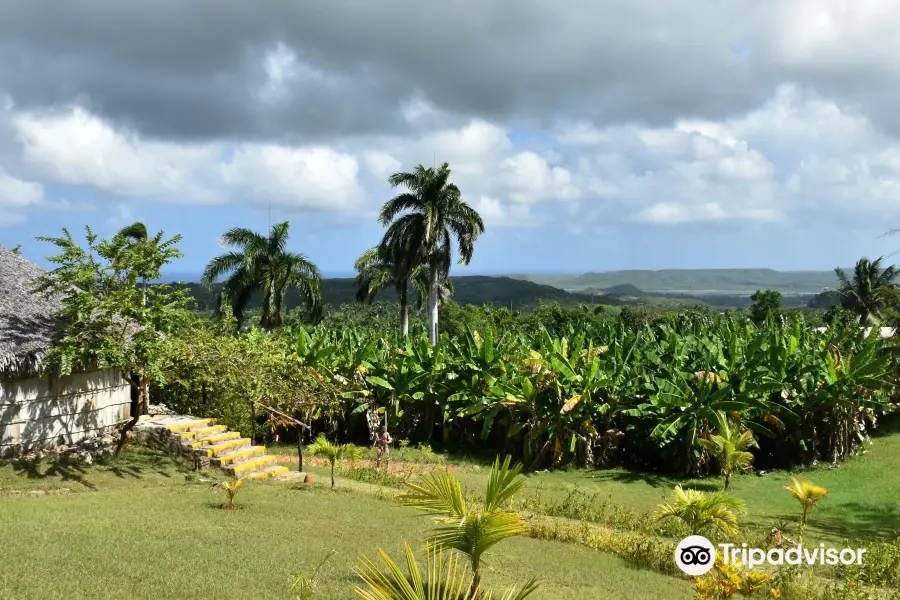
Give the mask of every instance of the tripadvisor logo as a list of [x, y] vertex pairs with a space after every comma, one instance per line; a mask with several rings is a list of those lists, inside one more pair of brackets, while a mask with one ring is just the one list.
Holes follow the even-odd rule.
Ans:
[[708, 572], [714, 565], [716, 554], [715, 547], [709, 540], [702, 536], [694, 535], [685, 538], [678, 545], [675, 552], [675, 558], [677, 566], [685, 573], [692, 576], [699, 576]]
[[[861, 548], [846, 548], [839, 550], [835, 548], [826, 548], [824, 544], [811, 547], [800, 545], [788, 548], [772, 548], [767, 551], [760, 548], [749, 548], [746, 543], [740, 546], [730, 543], [718, 544], [724, 565], [735, 564], [739, 562], [749, 568], [765, 564], [778, 566], [783, 565], [817, 564], [822, 565], [861, 565], [863, 555], [868, 550]], [[683, 539], [676, 548], [675, 555], [676, 564], [685, 573], [692, 576], [701, 576], [713, 568], [717, 554], [716, 548], [706, 537], [693, 535]]]

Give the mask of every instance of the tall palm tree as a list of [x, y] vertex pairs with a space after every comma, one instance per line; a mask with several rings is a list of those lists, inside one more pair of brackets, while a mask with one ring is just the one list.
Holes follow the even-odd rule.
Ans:
[[857, 261], [851, 278], [840, 268], [834, 269], [839, 283], [838, 291], [841, 295], [843, 307], [858, 314], [860, 327], [879, 323], [884, 310], [897, 295], [900, 288], [895, 281], [900, 274], [896, 266], [892, 265], [882, 269], [883, 256], [873, 261], [863, 258]]
[[[396, 265], [392, 259], [392, 253], [381, 246], [377, 246], [364, 252], [355, 263], [357, 274], [354, 283], [357, 290], [356, 299], [361, 302], [372, 302], [382, 290], [391, 285], [396, 287], [400, 303], [401, 333], [405, 338], [408, 334], [409, 319], [408, 306], [409, 302], [408, 297], [410, 283], [417, 292], [417, 309], [421, 307], [428, 294], [428, 268], [423, 265], [416, 265], [410, 274]], [[448, 278], [439, 283], [439, 299], [442, 303], [452, 294], [453, 286]]]
[[[164, 231], [160, 231], [151, 239], [146, 226], [143, 222], [138, 221], [124, 227], [117, 232], [116, 236], [120, 236], [126, 239], [129, 247], [134, 247], [143, 244], [152, 244], [159, 245], [162, 241], [164, 235]], [[146, 277], [142, 277], [142, 299], [144, 304], [146, 304], [146, 299], [148, 282]]]
[[707, 439], [698, 440], [699, 444], [717, 461], [725, 477], [724, 490], [728, 490], [732, 473], [749, 467], [753, 460], [753, 456], [748, 450], [754, 443], [752, 432], [748, 430], [741, 431], [740, 424], [730, 422], [724, 411], [717, 411], [716, 415], [718, 423], [718, 432]]
[[397, 172], [387, 179], [392, 187], [404, 187], [408, 190], [385, 202], [379, 217], [380, 224], [389, 227], [380, 245], [391, 255], [395, 265], [409, 275], [417, 265], [426, 265], [428, 269], [429, 338], [433, 346], [437, 344], [438, 307], [440, 283], [448, 278], [452, 257], [453, 241], [457, 245], [460, 264], [468, 264], [471, 260], [476, 239], [484, 230], [484, 224], [479, 214], [462, 199], [460, 189], [449, 181], [450, 169], [447, 162], [439, 168], [426, 168], [420, 164], [411, 172]]
[[222, 240], [225, 245], [239, 249], [227, 252], [212, 259], [204, 271], [202, 283], [211, 289], [222, 274], [231, 273], [225, 282], [219, 309], [224, 302], [228, 302], [239, 325], [253, 292], [262, 292], [262, 314], [260, 324], [263, 328], [270, 330], [283, 324], [286, 312], [285, 298], [288, 288], [295, 287], [299, 292], [309, 314], [317, 314], [321, 308], [321, 277], [318, 268], [303, 254], [291, 252], [286, 249], [289, 236], [289, 222], [284, 222], [272, 226], [267, 238], [246, 228], [234, 228], [223, 235]]
[[746, 513], [744, 502], [723, 492], [706, 493], [690, 489], [684, 490], [680, 485], [675, 487], [671, 501], [657, 507], [656, 516], [657, 520], [675, 518], [683, 522], [689, 529], [691, 534], [698, 535], [708, 530], [716, 530], [726, 535], [733, 535], [737, 533], [738, 527], [738, 516]]

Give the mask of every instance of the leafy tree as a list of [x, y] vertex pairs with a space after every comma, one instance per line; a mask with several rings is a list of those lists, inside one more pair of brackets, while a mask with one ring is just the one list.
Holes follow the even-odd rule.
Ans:
[[481, 560], [485, 552], [498, 543], [510, 537], [525, 535], [528, 531], [528, 526], [519, 514], [506, 508], [507, 504], [525, 483], [525, 479], [519, 476], [522, 464], [510, 465], [510, 456], [501, 465], [499, 458], [494, 461], [482, 505], [475, 507], [467, 505], [460, 481], [449, 471], [423, 476], [421, 484], [404, 483], [412, 492], [399, 497], [404, 504], [441, 516], [439, 520], [445, 523], [430, 540], [432, 544], [453, 549], [467, 556], [470, 560], [473, 573], [472, 588], [478, 589], [481, 579]]
[[[428, 294], [428, 269], [423, 265], [416, 265], [409, 271], [396, 262], [397, 253], [392, 253], [382, 246], [378, 246], [365, 251], [355, 263], [357, 275], [353, 283], [357, 290], [356, 299], [361, 302], [373, 302], [379, 293], [388, 286], [395, 286], [399, 295], [400, 307], [401, 336], [407, 337], [409, 327], [408, 296], [409, 284], [412, 284], [417, 293], [417, 308], [421, 307]], [[439, 296], [442, 304], [452, 293], [452, 284], [448, 278], [439, 282]]]
[[240, 327], [244, 314], [252, 294], [262, 292], [262, 311], [260, 326], [267, 330], [271, 330], [283, 324], [286, 312], [285, 296], [288, 288], [294, 287], [299, 291], [309, 315], [318, 316], [321, 310], [321, 277], [318, 268], [303, 254], [291, 252], [286, 249], [289, 236], [289, 221], [273, 225], [267, 238], [246, 228], [234, 228], [223, 235], [222, 240], [225, 245], [240, 249], [230, 251], [213, 258], [207, 266], [202, 277], [202, 283], [211, 289], [220, 276], [229, 273], [219, 303], [219, 313], [223, 303], [228, 302]]
[[[165, 385], [157, 387], [157, 393], [167, 406], [184, 414], [199, 414], [216, 417], [220, 422], [235, 430], [243, 431], [256, 438], [257, 419], [253, 417], [259, 402], [304, 422], [316, 416], [316, 411], [326, 407], [336, 396], [333, 383], [303, 364], [292, 348], [289, 333], [283, 329], [269, 333], [256, 328], [234, 336], [236, 322], [226, 305], [221, 319], [214, 321], [193, 317], [170, 337], [170, 357]], [[273, 416], [268, 423], [294, 429], [295, 423]]]
[[750, 319], [758, 325], [765, 323], [768, 319], [770, 315], [775, 318], [779, 317], [781, 313], [782, 299], [781, 293], [776, 290], [767, 289], [765, 290], [758, 290], [751, 296]]
[[337, 445], [328, 441], [324, 434], [320, 434], [316, 440], [307, 448], [307, 452], [315, 456], [324, 458], [329, 461], [331, 469], [331, 489], [335, 490], [335, 482], [334, 473], [336, 462], [343, 459], [358, 460], [362, 455], [362, 449], [352, 444]]
[[393, 262], [410, 275], [416, 266], [425, 265], [428, 269], [429, 338], [433, 346], [438, 342], [438, 307], [441, 282], [447, 280], [452, 260], [452, 247], [454, 240], [458, 248], [460, 264], [468, 264], [471, 260], [476, 239], [485, 229], [479, 214], [462, 199], [459, 187], [448, 181], [451, 170], [446, 162], [439, 169], [417, 166], [413, 172], [398, 172], [389, 177], [388, 181], [393, 188], [402, 186], [409, 190], [384, 203], [379, 217], [380, 223], [388, 228], [380, 245], [391, 255]]
[[671, 501], [658, 506], [656, 513], [657, 519], [675, 518], [686, 524], [692, 534], [700, 534], [707, 530], [716, 530], [726, 535], [733, 535], [737, 533], [738, 515], [745, 513], [745, 506], [742, 501], [723, 492], [706, 493], [694, 490], [684, 490], [680, 485], [675, 487]]
[[725, 477], [724, 490], [728, 490], [730, 483], [731, 476], [734, 471], [748, 468], [752, 462], [753, 456], [748, 450], [754, 443], [752, 432], [748, 430], [741, 431], [740, 425], [730, 422], [726, 414], [722, 411], [717, 411], [716, 415], [718, 423], [718, 432], [707, 439], [698, 440], [699, 444], [717, 461]]
[[383, 571], [364, 555], [356, 572], [367, 588], [356, 587], [353, 592], [362, 600], [493, 600], [523, 600], [538, 588], [538, 583], [533, 579], [521, 587], [508, 590], [500, 596], [496, 596], [496, 592], [484, 590], [474, 582], [465, 565], [460, 566], [458, 557], [453, 555], [444, 556], [442, 548], [433, 546], [426, 547], [425, 571], [423, 572], [409, 544], [404, 544], [408, 575], [404, 574], [399, 565], [382, 550], [377, 551], [385, 567]]
[[65, 228], [61, 237], [39, 237], [38, 240], [54, 244], [61, 252], [46, 259], [58, 267], [39, 278], [37, 290], [60, 299], [61, 307], [56, 315], [59, 325], [54, 345], [42, 363], [44, 371], [58, 375], [67, 375], [80, 368], [117, 368], [137, 393], [138, 410], [120, 431], [120, 438], [115, 454], [119, 454], [145, 407], [150, 383], [165, 383], [169, 354], [169, 340], [190, 317], [185, 305], [189, 300], [183, 290], [172, 290], [166, 285], [150, 285], [143, 296], [137, 285], [140, 278], [158, 279], [160, 267], [183, 255], [176, 246], [182, 236], [178, 235], [157, 244], [132, 244], [121, 234], [110, 240], [101, 240], [86, 226], [87, 248], [82, 248]]
[[799, 538], [802, 543], [803, 531], [807, 524], [808, 512], [817, 505], [818, 501], [828, 494], [828, 490], [823, 487], [815, 485], [809, 482], [792, 478], [792, 484], [784, 487], [798, 502], [801, 506], [801, 512]]
[[897, 296], [900, 289], [896, 282], [900, 272], [894, 265], [882, 268], [883, 256], [873, 261], [863, 258], [857, 261], [851, 278], [841, 268], [836, 268], [835, 272], [840, 284], [838, 290], [842, 297], [843, 307], [859, 315], [859, 326], [866, 326], [871, 324], [878, 325], [885, 309]]

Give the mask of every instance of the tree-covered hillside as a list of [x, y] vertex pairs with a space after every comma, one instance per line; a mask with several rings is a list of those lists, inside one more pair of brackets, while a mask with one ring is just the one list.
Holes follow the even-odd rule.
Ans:
[[[555, 287], [504, 277], [476, 276], [452, 277], [454, 289], [453, 298], [456, 303], [478, 305], [491, 304], [519, 309], [536, 306], [539, 300], [559, 302], [565, 304], [585, 302], [600, 302], [601, 296], [568, 292]], [[323, 279], [323, 303], [334, 306], [354, 302], [356, 294], [352, 278]], [[200, 310], [210, 310], [215, 308], [216, 300], [221, 289], [220, 283], [211, 291], [198, 283], [184, 283], [196, 300], [196, 308]], [[295, 289], [290, 289], [287, 295], [287, 305], [292, 308], [299, 305], [299, 297]], [[384, 291], [378, 296], [378, 300], [395, 301], [398, 295], [392, 287]], [[260, 297], [251, 298], [250, 308], [259, 307]], [[612, 298], [603, 298], [603, 303], [612, 304], [621, 303]]]

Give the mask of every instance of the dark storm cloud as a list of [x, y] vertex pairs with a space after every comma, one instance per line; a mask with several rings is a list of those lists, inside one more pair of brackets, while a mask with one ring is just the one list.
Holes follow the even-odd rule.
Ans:
[[[630, 118], [659, 124], [681, 116], [721, 117], [757, 105], [770, 94], [775, 81], [756, 61], [746, 59], [755, 44], [752, 25], [759, 17], [749, 2], [625, 0], [619, 1], [459, 0], [454, 2], [246, 0], [65, 0], [0, 0], [0, 90], [9, 93], [20, 108], [85, 102], [101, 114], [151, 135], [169, 138], [268, 137], [284, 134], [318, 136], [402, 129], [401, 104], [417, 93], [451, 114], [492, 118], [525, 116], [545, 124], [562, 115], [607, 122]], [[303, 62], [342, 84], [297, 83], [289, 102], [262, 110], [257, 93], [265, 78], [260, 64], [264, 51], [280, 41], [295, 51]]]
[[[832, 7], [827, 1], [820, 5], [710, 0], [459, 0], [443, 2], [412, 2], [408, 0], [0, 0], [0, 91], [11, 95], [19, 107], [42, 107], [77, 102], [144, 133], [165, 138], [271, 137], [283, 135], [314, 137], [401, 130], [408, 126], [401, 113], [404, 102], [417, 95], [456, 117], [527, 118], [544, 127], [559, 118], [592, 120], [599, 125], [634, 119], [659, 126], [680, 117], [719, 119], [759, 106], [784, 81], [796, 81], [872, 113], [875, 121], [892, 127], [896, 94], [884, 65], [844, 49], [820, 59], [783, 60], [782, 47], [810, 27], [809, 6]], [[299, 78], [284, 103], [261, 106], [258, 93], [265, 80], [261, 64], [264, 53], [282, 42], [321, 77]]]

